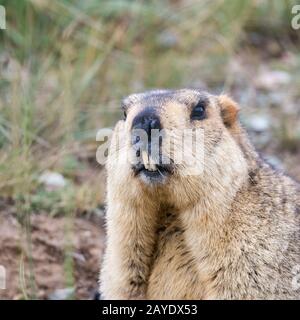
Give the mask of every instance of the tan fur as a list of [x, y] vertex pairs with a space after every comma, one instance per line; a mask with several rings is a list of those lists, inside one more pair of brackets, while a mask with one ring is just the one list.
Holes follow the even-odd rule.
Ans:
[[[130, 96], [122, 103], [128, 114], [126, 122], [120, 121], [116, 127], [107, 164], [108, 179], [107, 194], [107, 246], [100, 277], [100, 291], [104, 299], [288, 299], [300, 299], [300, 290], [292, 286], [295, 266], [300, 265], [300, 206], [299, 185], [288, 177], [274, 170], [258, 156], [237, 119], [238, 105], [226, 96], [218, 97], [194, 90], [183, 89], [176, 91], [155, 91]], [[130, 150], [130, 129], [133, 118], [147, 105], [153, 105], [158, 111], [163, 127], [169, 129], [202, 128], [204, 132], [203, 160], [191, 152], [190, 157], [196, 157], [198, 165], [204, 168], [202, 174], [189, 176], [182, 173], [187, 169], [186, 163], [176, 166], [173, 174], [163, 185], [148, 185], [133, 175], [130, 164], [125, 161], [121, 163], [114, 161], [118, 150]], [[202, 97], [208, 101], [206, 120], [192, 122], [189, 114], [194, 104]], [[116, 136], [119, 131], [124, 138], [120, 146], [116, 146]], [[175, 138], [173, 149], [182, 147]], [[174, 156], [172, 150], [164, 152], [170, 157]]]

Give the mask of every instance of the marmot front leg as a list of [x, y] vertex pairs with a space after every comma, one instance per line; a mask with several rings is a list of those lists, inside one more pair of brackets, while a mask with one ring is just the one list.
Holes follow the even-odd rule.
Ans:
[[155, 240], [155, 235], [156, 219], [155, 214], [150, 207], [136, 199], [133, 200], [128, 198], [120, 203], [117, 199], [120, 195], [118, 195], [108, 203], [107, 222], [107, 245], [100, 277], [100, 291], [105, 299], [146, 299], [147, 282], [148, 278]]

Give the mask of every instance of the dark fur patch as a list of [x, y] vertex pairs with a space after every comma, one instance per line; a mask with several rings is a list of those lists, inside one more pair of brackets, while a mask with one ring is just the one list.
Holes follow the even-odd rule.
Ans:
[[181, 265], [177, 267], [176, 271], [177, 269], [177, 271], [184, 268], [190, 269], [191, 267], [194, 263], [194, 258], [189, 259], [188, 261]]
[[220, 268], [215, 272], [213, 274], [211, 278], [213, 281], [216, 280], [216, 279], [220, 273], [221, 272], [222, 272], [224, 268], [222, 267]]
[[222, 141], [223, 136], [223, 132], [224, 131], [220, 130], [219, 129], [217, 137], [211, 140], [211, 142], [214, 148]]
[[249, 178], [250, 184], [254, 186], [258, 184], [257, 173], [258, 175], [258, 170], [253, 170], [249, 172]]

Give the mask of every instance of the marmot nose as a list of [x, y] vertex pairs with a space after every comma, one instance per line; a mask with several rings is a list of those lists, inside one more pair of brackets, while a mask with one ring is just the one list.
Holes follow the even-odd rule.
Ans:
[[[132, 126], [132, 133], [131, 142], [135, 149], [140, 150], [146, 150], [150, 155], [151, 153], [152, 142], [156, 143], [155, 137], [160, 135], [161, 125], [160, 120], [158, 116], [153, 108], [147, 108], [136, 116], [133, 121]], [[161, 139], [157, 139], [157, 148], [161, 143]]]
[[149, 141], [151, 137], [151, 130], [161, 130], [161, 125], [159, 117], [151, 110], [147, 110], [143, 112], [142, 112], [135, 117], [132, 124], [132, 129], [135, 130], [144, 130], [148, 136]]

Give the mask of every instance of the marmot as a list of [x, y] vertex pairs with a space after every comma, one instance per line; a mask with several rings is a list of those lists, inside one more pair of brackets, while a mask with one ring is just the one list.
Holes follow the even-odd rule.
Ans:
[[[123, 100], [125, 119], [118, 122], [113, 133], [107, 164], [108, 179], [107, 192], [107, 246], [100, 274], [100, 292], [103, 299], [300, 299], [300, 285], [297, 281], [300, 269], [300, 203], [299, 184], [289, 177], [271, 167], [255, 151], [238, 119], [238, 105], [227, 95], [216, 96], [196, 90], [183, 89], [179, 90], [157, 90], [131, 95]], [[183, 148], [178, 131], [203, 129], [202, 143], [198, 142], [198, 154], [189, 148], [184, 151], [184, 160], [178, 164], [174, 160], [175, 151]], [[150, 131], [166, 129], [166, 133], [159, 140], [159, 155], [156, 164], [151, 164], [151, 148], [132, 135], [133, 129], [143, 129], [151, 136]], [[126, 152], [135, 154], [141, 160], [133, 164], [127, 159], [117, 161], [118, 156], [122, 158]], [[196, 159], [196, 174], [188, 174], [189, 161], [185, 157]], [[169, 163], [165, 165], [161, 159], [170, 159]], [[169, 141], [170, 148], [165, 148]]]

